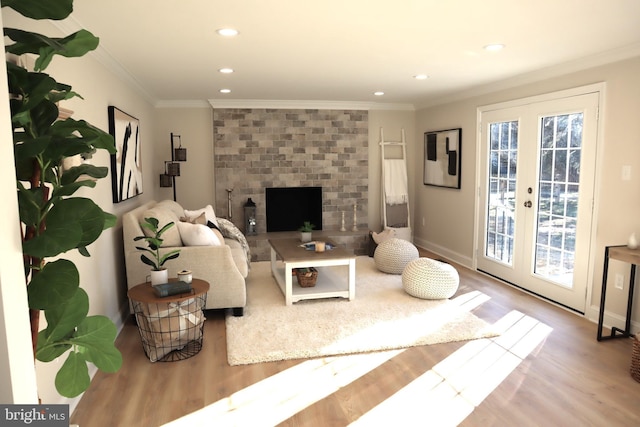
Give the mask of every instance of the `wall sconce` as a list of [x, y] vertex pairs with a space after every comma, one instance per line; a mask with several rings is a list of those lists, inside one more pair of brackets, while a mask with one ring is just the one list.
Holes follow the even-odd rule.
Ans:
[[[180, 144], [178, 148], [173, 149], [174, 155], [173, 160], [178, 161], [187, 161], [187, 152], [186, 148], [182, 148], [181, 143], [181, 139], [180, 135], [175, 135], [177, 136], [179, 141], [180, 141]], [[173, 139], [172, 137], [172, 141], [173, 143]]]
[[[187, 150], [181, 146], [181, 136], [171, 133], [171, 161], [165, 161], [165, 170], [163, 174], [160, 174], [160, 187], [173, 187], [173, 200], [176, 201], [176, 192], [175, 177], [180, 175], [180, 161], [186, 161], [187, 157]], [[180, 142], [179, 148], [174, 148], [174, 138], [177, 137]]]
[[180, 163], [175, 162], [171, 161], [165, 161], [165, 173], [170, 176], [180, 176]]
[[164, 174], [160, 174], [160, 187], [172, 187], [172, 179], [173, 177], [165, 173]]

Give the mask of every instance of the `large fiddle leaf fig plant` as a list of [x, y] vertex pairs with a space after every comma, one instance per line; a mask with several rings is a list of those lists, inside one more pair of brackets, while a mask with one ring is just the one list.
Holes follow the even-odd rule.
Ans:
[[[84, 164], [66, 169], [62, 167], [63, 159], [79, 155], [88, 155], [100, 149], [115, 153], [114, 139], [110, 135], [83, 120], [59, 119], [58, 102], [78, 96], [69, 85], [58, 82], [44, 71], [56, 54], [65, 57], [80, 57], [97, 47], [98, 39], [84, 29], [63, 38], [53, 38], [20, 29], [4, 28], [6, 44], [5, 51], [18, 56], [28, 54], [36, 57], [32, 72], [7, 59], [7, 72], [9, 88], [18, 199], [23, 240], [24, 268], [26, 278], [34, 357], [43, 362], [49, 362], [68, 353], [55, 378], [56, 389], [63, 396], [74, 397], [86, 390], [90, 382], [87, 363], [92, 363], [101, 371], [116, 372], [122, 364], [122, 356], [113, 343], [118, 332], [112, 321], [105, 316], [89, 315], [89, 297], [80, 286], [79, 272], [74, 263], [63, 256], [67, 251], [76, 250], [84, 256], [90, 256], [87, 247], [97, 239], [103, 230], [115, 225], [115, 216], [105, 212], [89, 198], [73, 196], [80, 188], [96, 186], [95, 180], [107, 176], [108, 168]], [[65, 19], [72, 11], [73, 0], [0, 0], [2, 7], [8, 7], [31, 19]], [[40, 314], [43, 310], [47, 327], [39, 331]]]

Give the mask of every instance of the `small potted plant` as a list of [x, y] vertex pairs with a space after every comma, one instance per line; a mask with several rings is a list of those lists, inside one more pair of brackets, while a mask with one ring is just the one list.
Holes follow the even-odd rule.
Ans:
[[316, 226], [309, 221], [304, 221], [303, 225], [298, 229], [301, 233], [301, 240], [303, 243], [306, 242], [310, 242], [312, 239], [312, 231], [315, 227]]
[[177, 258], [181, 250], [173, 250], [161, 256], [160, 250], [163, 240], [161, 237], [163, 233], [175, 225], [172, 221], [158, 230], [159, 222], [157, 218], [150, 218], [145, 218], [141, 226], [151, 231], [154, 234], [150, 237], [144, 235], [135, 237], [134, 241], [144, 240], [149, 247], [136, 246], [136, 249], [151, 253], [152, 259], [144, 254], [141, 254], [141, 261], [146, 264], [152, 266], [151, 275], [151, 284], [154, 285], [168, 283], [168, 272], [164, 265], [166, 261]]

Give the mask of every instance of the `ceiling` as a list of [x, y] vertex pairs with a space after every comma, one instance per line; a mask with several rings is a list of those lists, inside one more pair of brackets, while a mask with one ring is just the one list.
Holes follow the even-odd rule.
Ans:
[[[150, 0], [125, 0], [93, 1], [75, 1], [72, 17], [59, 25], [65, 30], [83, 27], [100, 37], [101, 44], [95, 56], [135, 87], [155, 105], [197, 101], [222, 104], [252, 100], [326, 101], [418, 107], [512, 83], [532, 81], [538, 76], [564, 72], [640, 55], [640, 0], [395, 0], [276, 0], [184, 0], [177, 2]], [[238, 29], [239, 35], [233, 38], [220, 37], [215, 30], [227, 27]], [[485, 51], [483, 45], [502, 42], [506, 47], [498, 52]], [[223, 74], [217, 70], [225, 67], [233, 68], [233, 74]], [[428, 74], [426, 81], [413, 79], [416, 74]], [[220, 94], [222, 88], [232, 89], [230, 94]], [[376, 91], [384, 91], [384, 96], [372, 95]]]

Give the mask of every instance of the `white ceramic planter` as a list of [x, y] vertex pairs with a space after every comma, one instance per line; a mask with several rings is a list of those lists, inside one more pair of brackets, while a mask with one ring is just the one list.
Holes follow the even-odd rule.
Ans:
[[168, 283], [168, 270], [166, 269], [165, 269], [157, 271], [153, 270], [149, 273], [151, 273], [151, 284], [154, 285], [162, 284], [164, 283]]
[[301, 242], [310, 242], [312, 239], [312, 232], [301, 232]]

